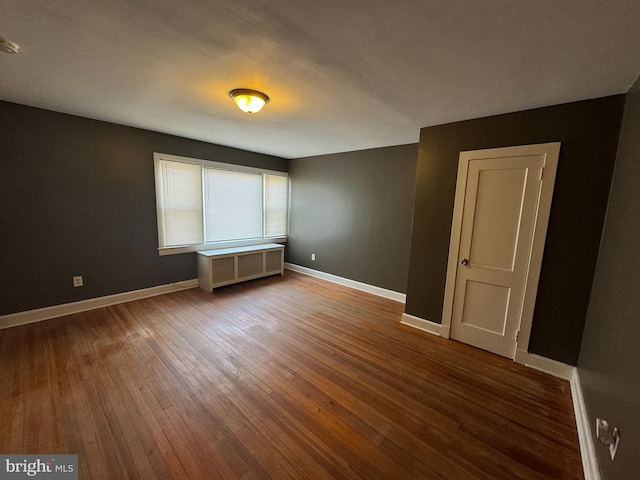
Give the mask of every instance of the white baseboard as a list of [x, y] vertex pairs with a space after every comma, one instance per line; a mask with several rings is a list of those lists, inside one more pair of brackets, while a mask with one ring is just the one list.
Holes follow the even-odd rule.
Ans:
[[[563, 363], [519, 350], [515, 356], [526, 366], [570, 381], [585, 480], [600, 480], [600, 476], [592, 437], [577, 368]], [[197, 287], [198, 279], [185, 281], [107, 296], [0, 316], [0, 329], [32, 323], [121, 303]], [[406, 295], [300, 266], [286, 263], [285, 268], [335, 283], [360, 290], [404, 303]], [[442, 325], [404, 313], [402, 317], [401, 323], [435, 335], [441, 335], [443, 329]]]
[[58, 317], [95, 309], [103, 307], [126, 302], [196, 287], [198, 286], [198, 280], [194, 279], [185, 281], [138, 290], [106, 296], [70, 303], [21, 312], [0, 316], [0, 329], [33, 323]]
[[[600, 480], [594, 446], [581, 388], [578, 369], [573, 366], [537, 355], [529, 353], [523, 350], [518, 350], [514, 360], [531, 368], [570, 381], [572, 397], [585, 480]], [[404, 313], [401, 323], [437, 335], [442, 335], [444, 327], [433, 322]]]
[[443, 338], [449, 339], [450, 337], [450, 326], [448, 325], [441, 325], [441, 329], [440, 334]]
[[[600, 476], [592, 437], [577, 368], [570, 365], [520, 350], [516, 352], [516, 358], [518, 362], [528, 367], [570, 381], [572, 397], [585, 480], [601, 480]], [[441, 325], [405, 313], [402, 317], [402, 323], [439, 336], [443, 329]]]
[[529, 357], [529, 353], [525, 350], [517, 348], [516, 349], [514, 360], [515, 362], [526, 366]]
[[403, 312], [401, 323], [421, 330], [432, 334], [440, 336], [441, 335], [442, 327], [441, 325]]
[[524, 364], [528, 367], [532, 368], [565, 380], [572, 381], [576, 367], [544, 357], [529, 353]]
[[584, 474], [586, 480], [600, 480], [600, 476], [592, 437], [577, 368], [557, 361], [529, 353], [524, 353], [521, 351], [516, 353], [526, 366], [569, 381], [571, 386], [572, 397]]
[[574, 369], [573, 377], [571, 381], [571, 389], [579, 441], [585, 480], [600, 480], [600, 475], [589, 421], [582, 391], [578, 368]]
[[312, 269], [294, 264], [289, 263], [285, 263], [285, 268], [294, 271], [334, 283], [338, 284], [376, 295], [402, 303], [406, 303], [406, 295], [402, 293], [367, 284]]

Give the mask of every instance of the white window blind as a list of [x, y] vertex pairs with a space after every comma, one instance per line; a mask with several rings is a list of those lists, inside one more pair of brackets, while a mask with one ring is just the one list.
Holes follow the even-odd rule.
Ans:
[[215, 242], [235, 240], [258, 239], [262, 238], [262, 174], [245, 173], [223, 170], [205, 168], [205, 208], [206, 242]]
[[288, 180], [286, 176], [278, 175], [270, 175], [268, 174], [264, 176], [264, 199], [265, 205], [264, 218], [264, 233], [265, 237], [270, 237], [285, 236], [287, 232], [288, 194]]
[[161, 241], [166, 246], [175, 246], [202, 243], [202, 188], [200, 166], [186, 163], [167, 161], [160, 161], [162, 185], [162, 196]]
[[288, 228], [288, 177], [286, 173], [244, 166], [227, 164], [165, 154], [154, 153], [159, 247], [160, 255], [261, 243], [267, 240], [285, 241]]

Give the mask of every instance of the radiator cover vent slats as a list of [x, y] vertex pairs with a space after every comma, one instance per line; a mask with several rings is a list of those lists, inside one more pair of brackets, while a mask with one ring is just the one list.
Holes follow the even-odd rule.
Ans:
[[199, 286], [208, 292], [217, 287], [265, 276], [284, 273], [284, 246], [277, 244], [267, 244], [245, 247], [241, 247], [208, 251], [198, 252], [198, 274]]

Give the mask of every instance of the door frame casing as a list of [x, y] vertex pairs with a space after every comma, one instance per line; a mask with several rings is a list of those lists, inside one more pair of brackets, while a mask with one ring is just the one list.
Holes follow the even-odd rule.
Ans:
[[536, 155], [544, 155], [544, 163], [534, 229], [526, 279], [519, 330], [516, 342], [515, 354], [513, 360], [518, 363], [525, 364], [528, 357], [528, 349], [542, 261], [557, 169], [561, 142], [486, 149], [460, 152], [455, 198], [443, 308], [441, 336], [449, 339], [451, 326], [461, 233], [468, 172], [469, 161], [478, 159]]

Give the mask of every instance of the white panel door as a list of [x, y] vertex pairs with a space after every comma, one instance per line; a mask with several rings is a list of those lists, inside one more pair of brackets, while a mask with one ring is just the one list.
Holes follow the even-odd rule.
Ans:
[[[527, 147], [511, 147], [504, 149], [494, 149], [489, 151], [463, 152], [459, 158], [464, 177], [457, 188], [463, 187], [465, 192], [457, 192], [456, 201], [461, 217], [453, 230], [459, 232], [458, 245], [452, 245], [451, 251], [457, 251], [455, 262], [455, 279], [451, 309], [451, 337], [458, 340], [509, 358], [515, 357], [516, 335], [520, 326], [526, 294], [540, 202], [543, 173], [547, 152], [531, 154]], [[450, 269], [453, 263], [450, 258]]]

